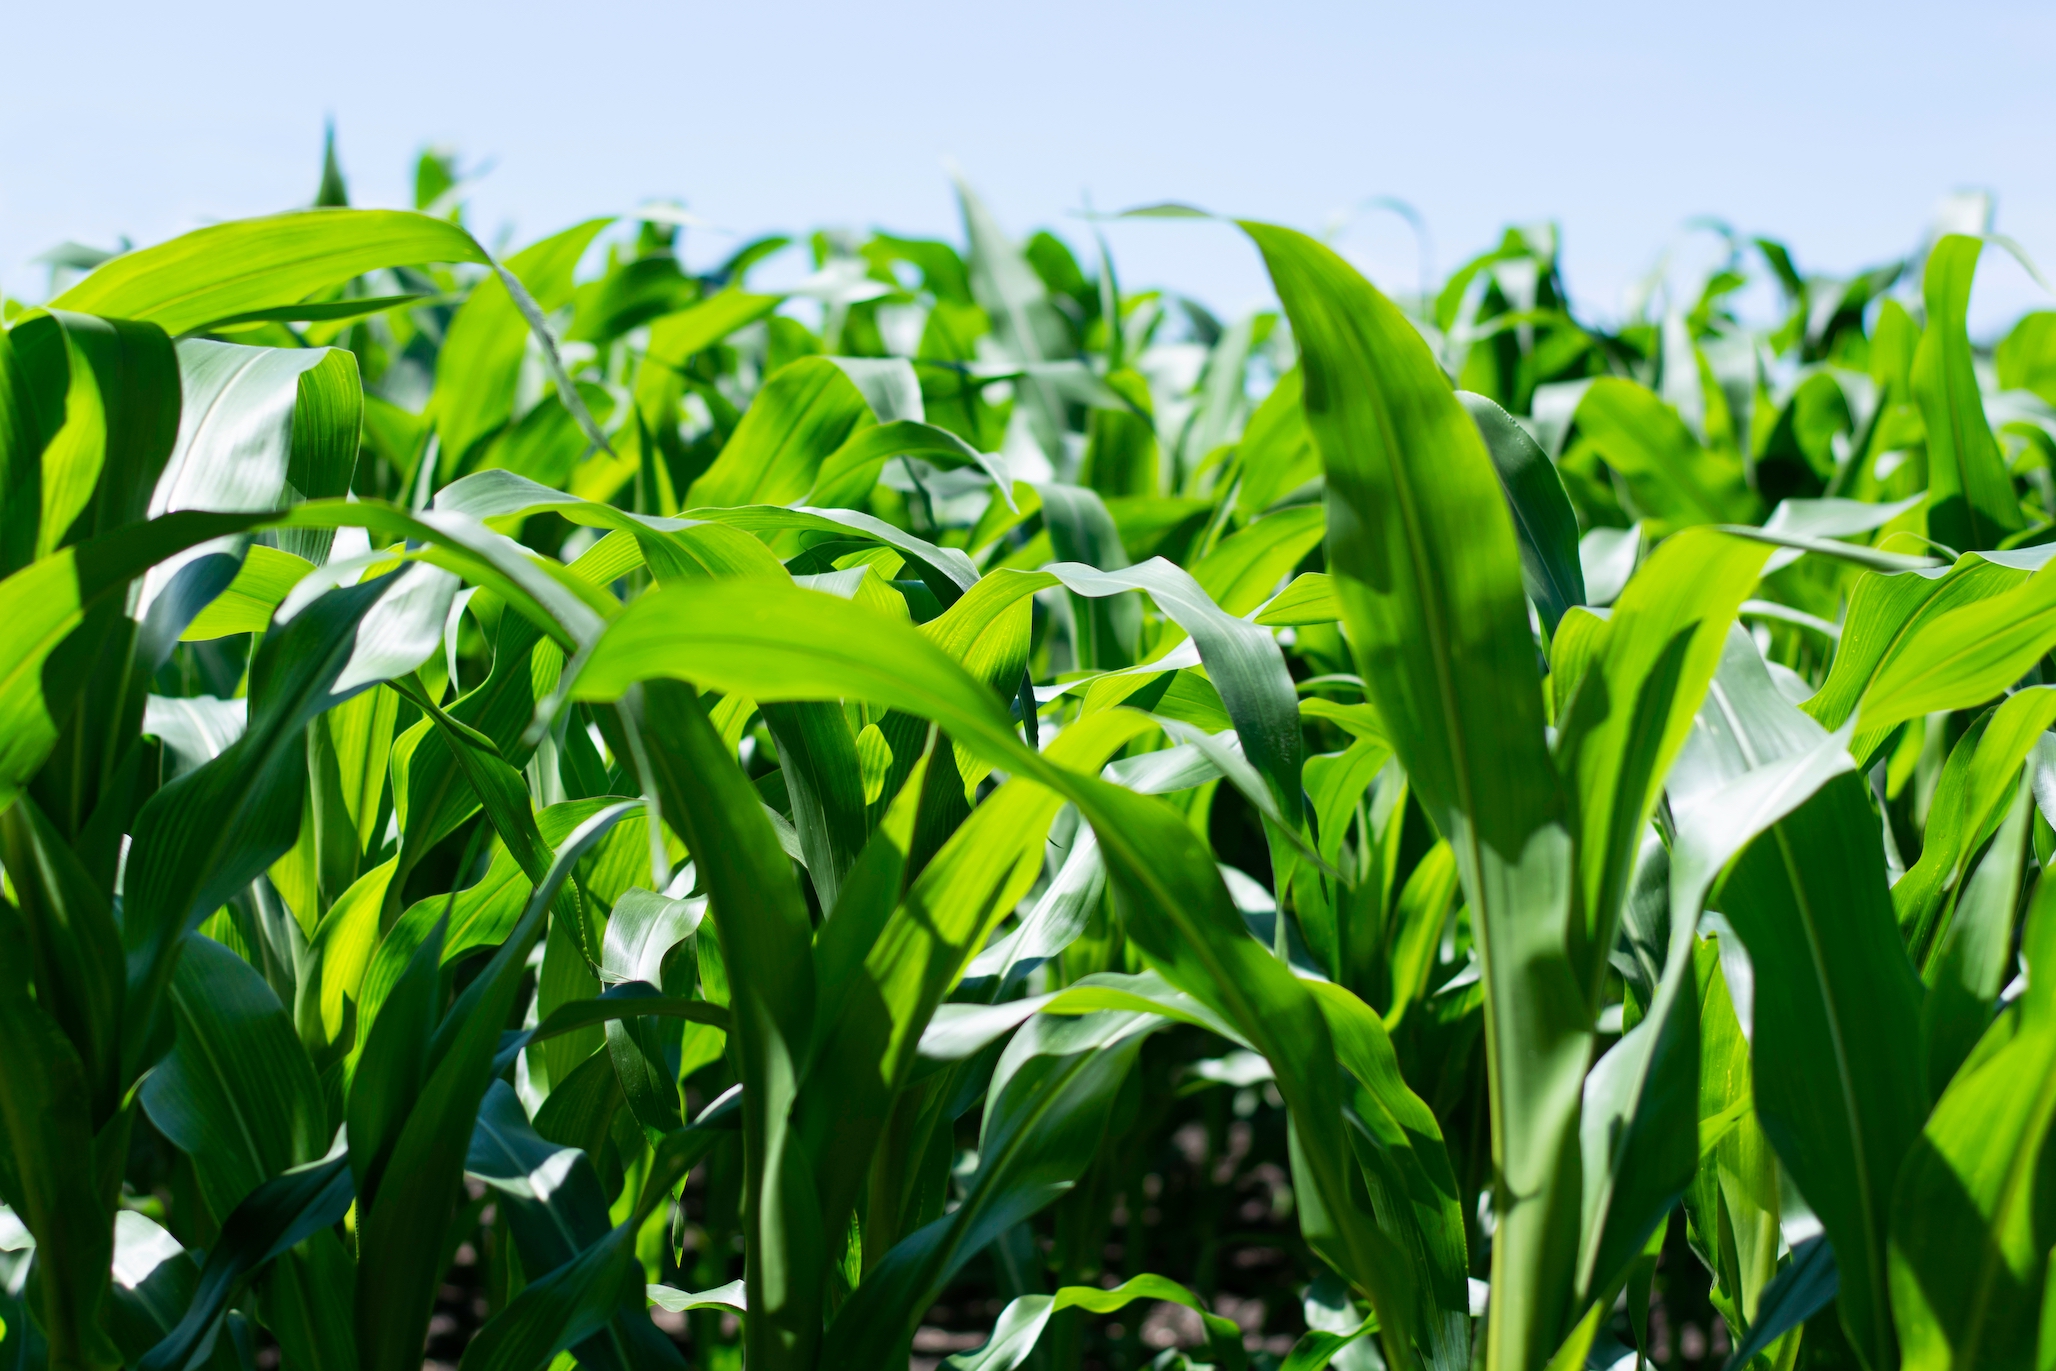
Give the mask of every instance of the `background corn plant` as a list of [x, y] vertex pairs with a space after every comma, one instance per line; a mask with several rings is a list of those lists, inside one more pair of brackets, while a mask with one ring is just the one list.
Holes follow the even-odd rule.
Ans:
[[[2050, 1367], [2056, 1027], [2042, 962], [2056, 953], [2048, 653], [2056, 644], [2056, 314], [2029, 314], [1988, 355], [1964, 327], [1981, 235], [1937, 234], [1913, 257], [1846, 281], [1802, 276], [1779, 243], [1731, 239], [1719, 268], [1604, 330], [1572, 313], [1548, 228], [1516, 229], [1425, 299], [1389, 299], [1313, 238], [1246, 222], [1283, 307], [1223, 322], [1194, 302], [1123, 291], [1110, 259], [1043, 233], [1017, 244], [963, 188], [964, 243], [816, 234], [813, 275], [785, 294], [747, 287], [772, 238], [690, 274], [675, 210], [587, 221], [498, 260], [463, 227], [448, 162], [422, 160], [416, 212], [352, 210], [331, 159], [316, 209], [216, 226], [99, 263], [40, 308], [9, 301], [0, 346], [0, 1275], [1, 1363], [21, 1367], [411, 1369], [429, 1352], [473, 1370], [891, 1367], [956, 1345], [955, 1366], [1573, 1367], [1708, 1360], [1680, 1322], [1700, 1301], [1737, 1366]], [[1782, 292], [1784, 324], [1753, 332], [1729, 308], [1753, 273]]]

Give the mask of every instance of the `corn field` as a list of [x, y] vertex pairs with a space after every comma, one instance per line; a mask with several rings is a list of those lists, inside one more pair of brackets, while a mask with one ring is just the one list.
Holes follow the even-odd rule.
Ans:
[[[2056, 1368], [2056, 879], [2056, 312], [2026, 313], [1989, 348], [1966, 325], [1979, 261], [2024, 250], [1973, 222], [1847, 280], [1804, 274], [1783, 244], [1722, 232], [1716, 268], [1601, 325], [1570, 301], [1549, 226], [1515, 228], [1432, 290], [1383, 293], [1316, 237], [1257, 221], [1151, 229], [1244, 234], [1279, 303], [1235, 318], [1121, 281], [1094, 219], [1017, 240], [961, 185], [962, 242], [838, 232], [746, 242], [713, 270], [688, 271], [675, 206], [592, 219], [502, 255], [467, 229], [452, 163], [424, 155], [413, 210], [352, 209], [332, 155], [315, 205], [109, 256], [67, 246], [46, 304], [5, 300], [0, 364], [0, 1371], [564, 1371], [1104, 1368]], [[749, 284], [775, 252], [811, 253], [812, 273], [776, 292]], [[1746, 290], [1778, 302], [1769, 328], [1736, 310]]]

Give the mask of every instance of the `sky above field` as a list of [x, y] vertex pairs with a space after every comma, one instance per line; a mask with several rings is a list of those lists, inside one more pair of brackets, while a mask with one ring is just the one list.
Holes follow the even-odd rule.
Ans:
[[[203, 223], [306, 204], [317, 186], [323, 120], [333, 117], [354, 202], [405, 205], [416, 151], [444, 143], [480, 169], [468, 221], [489, 243], [523, 242], [586, 216], [676, 198], [714, 227], [688, 234], [688, 260], [708, 264], [754, 233], [829, 225], [958, 236], [945, 159], [953, 159], [1015, 233], [1046, 225], [1085, 246], [1091, 226], [1075, 212], [1174, 200], [1324, 231], [1386, 288], [1413, 290], [1423, 255], [1402, 219], [1365, 202], [1395, 196], [1419, 211], [1438, 273], [1492, 243], [1504, 223], [1557, 220], [1574, 297], [1594, 317], [1617, 319], [1630, 289], [1661, 261], [1702, 271], [1715, 242], [1685, 225], [1702, 214], [1789, 242], [1803, 270], [1844, 274], [1917, 245], [1943, 196], [1976, 187], [1996, 196], [1996, 225], [2056, 273], [2055, 7], [2045, 3], [1400, 4], [1269, 3], [768, 3], [356, 3], [339, 9], [298, 4], [105, 0], [93, 7], [17, 7], [4, 24], [11, 59], [0, 102], [0, 287], [37, 299], [45, 272], [30, 259], [60, 241], [150, 243]], [[1157, 221], [1107, 226], [1124, 284], [1166, 286], [1234, 312], [1269, 294], [1254, 251], [1222, 225]], [[1974, 329], [2053, 303], [2018, 266], [1989, 252], [1973, 308]], [[761, 284], [802, 270], [797, 252], [768, 265]]]

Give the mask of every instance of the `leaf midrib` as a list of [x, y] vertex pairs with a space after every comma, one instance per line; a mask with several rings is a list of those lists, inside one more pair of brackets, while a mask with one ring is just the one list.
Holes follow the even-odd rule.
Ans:
[[246, 1158], [259, 1178], [259, 1185], [270, 1179], [262, 1150], [236, 1092], [229, 1084], [230, 1078], [222, 1058], [215, 1052], [209, 1036], [197, 1028], [198, 1018], [175, 980], [171, 987], [171, 996], [182, 1017], [195, 1026], [186, 1042], [194, 1046], [208, 1068], [221, 1098], [226, 1102], [228, 1114], [234, 1121], [246, 1149]]
[[1854, 1092], [1853, 1075], [1835, 995], [1826, 973], [1825, 953], [1810, 892], [1803, 879], [1803, 869], [1794, 852], [1783, 822], [1774, 827], [1782, 860], [1791, 876], [1794, 896], [1809, 949], [1809, 966], [1825, 1009], [1836, 1064], [1838, 1088], [1842, 1097], [1844, 1119], [1850, 1133], [1852, 1162], [1857, 1181], [1861, 1215], [1866, 1240], [1863, 1256], [1865, 1273], [1873, 1295], [1872, 1334], [1880, 1346], [1891, 1346], [1890, 1301], [1876, 1299], [1879, 1284], [1877, 1227], [1862, 1111]]

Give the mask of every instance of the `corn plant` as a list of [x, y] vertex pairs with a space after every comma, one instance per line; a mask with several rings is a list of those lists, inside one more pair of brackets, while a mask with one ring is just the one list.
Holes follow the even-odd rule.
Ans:
[[[788, 292], [748, 287], [773, 238], [688, 272], [674, 208], [585, 221], [499, 260], [465, 227], [454, 164], [424, 157], [413, 211], [353, 209], [331, 155], [316, 208], [214, 226], [102, 261], [37, 307], [8, 300], [0, 340], [0, 1367], [411, 1371], [429, 1356], [475, 1370], [906, 1367], [938, 1307], [983, 1309], [951, 1366], [1569, 1367], [1644, 1364], [1656, 1311], [1697, 1279], [1736, 1367], [2045, 1367], [2055, 1363], [2056, 1023], [2053, 989], [2056, 720], [2056, 313], [2029, 313], [1987, 352], [1965, 325], [1982, 236], [1939, 233], [1909, 258], [1845, 281], [1803, 276], [1782, 244], [1729, 238], [1723, 265], [1605, 327], [1573, 311], [1547, 226], [1513, 230], [1430, 294], [1388, 297], [1321, 241], [1257, 221], [1230, 225], [1266, 264], [1280, 307], [1224, 322], [1195, 302], [1123, 290], [1110, 257], [1041, 233], [1019, 244], [961, 187], [965, 242], [817, 233], [813, 273]], [[1261, 1165], [1272, 1179], [1255, 1238], [1221, 1234], [1208, 1206]], [[1255, 1314], [1219, 1265], [1240, 1243], [1280, 1263]], [[1781, 291], [1783, 323], [1752, 328], [1730, 306], [1755, 269]], [[1190, 1214], [1149, 1207], [1177, 1152], [1194, 1156]]]

